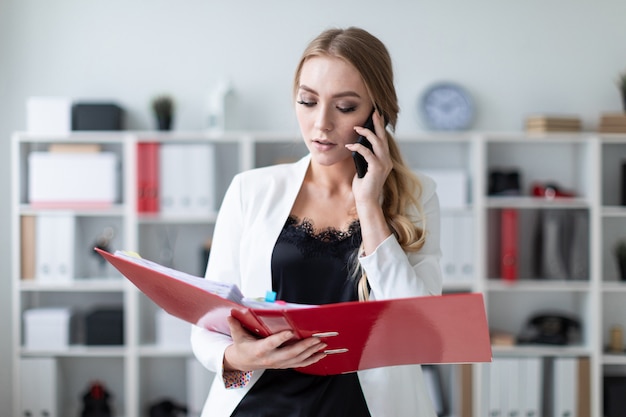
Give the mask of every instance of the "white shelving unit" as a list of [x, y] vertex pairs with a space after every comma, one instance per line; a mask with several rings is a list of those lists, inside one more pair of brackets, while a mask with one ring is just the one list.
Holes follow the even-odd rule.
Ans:
[[[23, 360], [31, 358], [51, 359], [62, 382], [56, 389], [58, 415], [78, 415], [81, 395], [90, 381], [101, 380], [112, 391], [116, 417], [146, 415], [146, 407], [163, 396], [185, 403], [188, 389], [188, 359], [192, 358], [189, 346], [163, 347], [156, 343], [156, 306], [113, 271], [98, 269], [88, 251], [100, 229], [112, 225], [116, 231], [114, 249], [132, 249], [159, 263], [165, 249], [175, 267], [197, 275], [203, 274], [202, 245], [211, 235], [217, 209], [196, 216], [137, 213], [137, 144], [146, 142], [186, 144], [210, 144], [214, 147], [215, 199], [219, 204], [232, 177], [240, 171], [300, 157], [307, 151], [296, 134], [261, 132], [231, 132], [219, 135], [196, 132], [77, 132], [66, 136], [14, 134], [12, 153], [12, 266], [14, 365], [14, 398], [21, 398], [20, 369]], [[397, 138], [408, 165], [419, 170], [462, 170], [469, 178], [467, 203], [462, 207], [442, 208], [442, 214], [472, 218], [473, 232], [468, 244], [473, 261], [469, 281], [444, 281], [444, 292], [483, 292], [491, 328], [518, 335], [531, 315], [546, 310], [560, 310], [579, 317], [582, 327], [581, 343], [569, 346], [522, 345], [493, 348], [494, 357], [542, 357], [548, 361], [557, 357], [578, 357], [590, 360], [590, 415], [602, 415], [602, 383], [604, 375], [626, 375], [626, 354], [605, 354], [611, 326], [626, 326], [626, 283], [620, 281], [611, 246], [626, 235], [626, 207], [621, 206], [621, 162], [626, 159], [626, 135], [569, 134], [530, 136], [520, 133], [491, 133], [467, 132], [401, 135]], [[94, 143], [117, 154], [120, 163], [119, 198], [111, 207], [95, 209], [64, 207], [76, 219], [76, 247], [73, 280], [62, 284], [46, 284], [21, 276], [20, 225], [22, 217], [38, 217], [49, 212], [28, 203], [28, 155], [34, 151], [45, 151], [53, 143]], [[124, 345], [103, 347], [72, 344], [65, 350], [30, 350], [25, 347], [23, 313], [29, 308], [68, 306], [80, 311], [102, 305], [119, 305], [124, 311]], [[582, 280], [546, 279], [531, 266], [536, 262], [534, 228], [540, 213], [553, 210], [565, 213], [582, 213], [588, 224], [588, 272]], [[476, 417], [488, 414], [486, 365], [472, 365], [471, 386], [461, 386], [456, 365], [441, 366], [448, 414], [465, 417], [470, 409]], [[498, 267], [500, 252], [498, 217], [504, 208], [518, 211], [518, 279], [511, 283], [503, 281]], [[489, 172], [499, 169], [517, 169], [521, 175], [521, 196], [498, 197], [488, 196]], [[528, 196], [532, 182], [552, 182], [576, 194], [575, 198], [551, 200]], [[22, 415], [20, 401], [16, 401], [15, 415]]]

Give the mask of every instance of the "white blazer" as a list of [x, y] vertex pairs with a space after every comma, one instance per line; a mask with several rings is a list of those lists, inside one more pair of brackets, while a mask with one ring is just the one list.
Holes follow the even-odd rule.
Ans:
[[[233, 180], [224, 198], [216, 223], [206, 276], [211, 279], [236, 283], [247, 297], [264, 297], [267, 290], [271, 289], [271, 258], [275, 243], [291, 210], [310, 162], [309, 154], [296, 163], [260, 168], [238, 174]], [[367, 274], [371, 290], [371, 299], [382, 299], [441, 294], [441, 284], [439, 232], [439, 205], [433, 180], [421, 174], [422, 189], [421, 200], [426, 218], [427, 239], [423, 248], [418, 253], [405, 253], [392, 234], [373, 253], [358, 259]], [[358, 371], [359, 380], [372, 417], [436, 417], [419, 364]], [[214, 417], [229, 416], [264, 371], [254, 371], [249, 384], [243, 388], [225, 389], [222, 376], [223, 355], [226, 347], [232, 343], [230, 337], [194, 326], [191, 338], [194, 355], [209, 370], [216, 374], [201, 417]]]

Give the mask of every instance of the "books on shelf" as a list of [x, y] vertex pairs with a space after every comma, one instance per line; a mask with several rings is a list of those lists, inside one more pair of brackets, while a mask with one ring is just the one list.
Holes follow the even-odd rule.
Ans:
[[599, 133], [626, 133], [626, 113], [605, 113], [601, 114], [599, 128]]
[[154, 302], [172, 315], [196, 325], [225, 334], [230, 333], [226, 318], [231, 315], [240, 321], [245, 328], [262, 337], [286, 330], [293, 331], [295, 340], [316, 336], [325, 339], [328, 355], [322, 360], [299, 371], [320, 375], [335, 374], [380, 367], [407, 364], [456, 363], [487, 362], [491, 360], [491, 348], [482, 293], [473, 293], [429, 296], [362, 302], [348, 302], [316, 306], [274, 302], [245, 298], [237, 286], [190, 275], [123, 252], [110, 253], [95, 249]]
[[580, 131], [582, 126], [581, 119], [576, 116], [539, 115], [534, 115], [527, 118], [525, 124], [526, 131], [530, 133], [564, 132], [576, 132]]

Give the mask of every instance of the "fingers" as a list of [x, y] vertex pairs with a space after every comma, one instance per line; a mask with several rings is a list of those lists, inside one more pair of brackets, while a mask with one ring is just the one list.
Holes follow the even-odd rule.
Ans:
[[259, 339], [245, 329], [238, 320], [228, 316], [228, 322], [231, 332], [233, 343], [227, 350], [225, 354], [225, 362], [232, 368], [243, 371], [272, 368], [277, 369], [297, 368], [307, 366], [322, 359], [325, 355], [322, 351], [327, 345], [318, 338], [313, 337], [287, 344], [284, 344], [293, 339], [293, 333], [289, 331], [280, 332], [262, 339]]

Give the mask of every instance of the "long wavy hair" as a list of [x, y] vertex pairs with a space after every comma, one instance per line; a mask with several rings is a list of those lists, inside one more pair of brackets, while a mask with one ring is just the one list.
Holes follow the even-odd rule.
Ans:
[[[296, 69], [294, 80], [293, 93], [295, 98], [299, 88], [301, 71], [304, 64], [310, 58], [320, 56], [328, 56], [340, 58], [355, 67], [361, 76], [371, 100], [386, 122], [386, 134], [393, 166], [383, 188], [382, 209], [387, 223], [405, 252], [414, 252], [420, 250], [425, 242], [425, 219], [420, 201], [421, 182], [405, 163], [392, 133], [395, 129], [399, 110], [393, 75], [392, 61], [386, 47], [380, 40], [363, 29], [352, 27], [344, 29], [330, 29], [323, 32], [309, 43], [303, 54]], [[358, 254], [362, 251], [361, 247], [353, 258], [352, 267], [353, 275], [358, 281], [359, 300], [367, 300], [369, 296], [369, 288], [367, 278], [358, 261]]]

